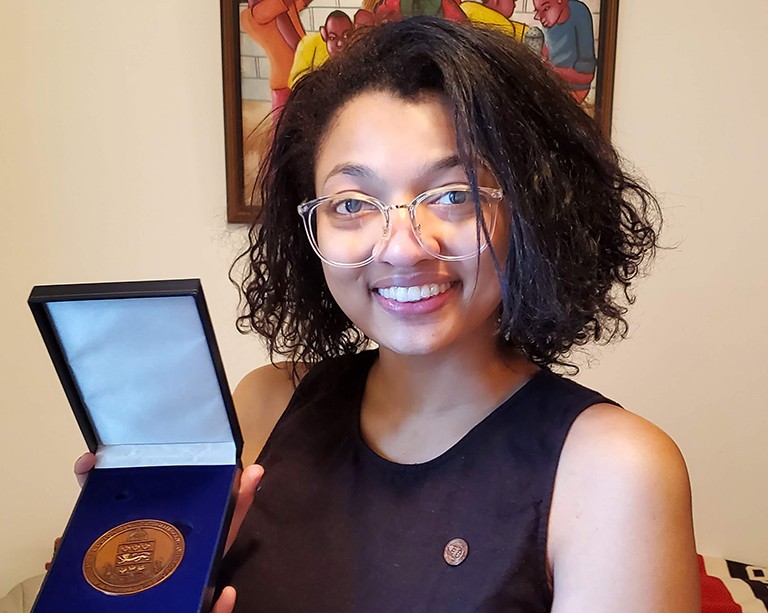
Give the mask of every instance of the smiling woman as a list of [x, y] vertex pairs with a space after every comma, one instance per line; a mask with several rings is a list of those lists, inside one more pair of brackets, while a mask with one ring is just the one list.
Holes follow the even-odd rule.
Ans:
[[699, 600], [687, 474], [677, 448], [663, 432], [603, 396], [551, 372], [575, 345], [623, 337], [631, 283], [656, 248], [656, 201], [625, 171], [598, 128], [536, 57], [504, 34], [438, 19], [420, 18], [371, 28], [353, 37], [341, 58], [299, 80], [281, 115], [259, 181], [264, 209], [251, 230], [241, 287], [246, 303], [239, 325], [264, 337], [273, 356], [289, 360], [251, 372], [234, 395], [247, 443], [244, 461], [259, 461], [266, 473], [250, 470], [242, 488], [234, 543], [223, 564], [219, 585], [236, 587], [225, 591], [216, 611], [355, 611], [694, 612]]

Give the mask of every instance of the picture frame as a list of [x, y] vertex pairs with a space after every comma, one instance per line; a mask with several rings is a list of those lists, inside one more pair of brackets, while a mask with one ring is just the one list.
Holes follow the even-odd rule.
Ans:
[[[237, 0], [220, 0], [227, 209], [227, 221], [231, 223], [253, 223], [260, 207], [254, 185], [261, 156], [267, 145], [271, 129], [271, 108], [286, 97], [289, 88], [283, 87], [286, 75], [290, 79], [284, 60], [282, 66], [272, 67], [268, 55], [280, 59], [279, 54], [267, 54], [256, 41], [261, 32], [249, 28], [249, 17], [240, 18], [244, 10], [256, 11], [269, 10], [281, 11], [281, 33], [293, 27], [297, 32], [287, 44], [294, 44], [306, 36], [321, 37], [325, 42], [333, 20], [341, 18], [355, 28], [357, 13], [368, 12], [374, 15], [381, 2], [376, 0], [250, 0], [252, 8]], [[509, 21], [522, 41], [544, 53], [551, 25], [546, 25], [547, 5], [580, 5], [587, 8], [592, 19], [594, 69], [588, 92], [573, 92], [589, 114], [597, 121], [604, 134], [610, 138], [611, 132], [619, 0], [489, 0], [462, 2], [458, 0], [442, 0], [446, 2], [454, 2], [466, 12], [481, 5], [486, 14], [490, 9]]]

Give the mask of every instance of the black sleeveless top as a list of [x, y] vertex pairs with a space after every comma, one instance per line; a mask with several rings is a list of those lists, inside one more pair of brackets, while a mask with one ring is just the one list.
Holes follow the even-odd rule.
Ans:
[[545, 612], [551, 609], [552, 593], [546, 574], [547, 525], [557, 464], [566, 435], [575, 418], [587, 407], [608, 400], [595, 392], [543, 369], [443, 455], [425, 463], [407, 466], [384, 460], [362, 441], [359, 425], [359, 410], [367, 376], [377, 352], [365, 353], [327, 361], [313, 368], [301, 382], [258, 459], [266, 471], [234, 545], [222, 563], [219, 586], [233, 585], [238, 591], [236, 612], [283, 613], [388, 613]]

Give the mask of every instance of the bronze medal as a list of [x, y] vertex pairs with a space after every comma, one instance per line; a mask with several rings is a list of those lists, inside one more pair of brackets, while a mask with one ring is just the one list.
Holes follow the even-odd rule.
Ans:
[[176, 569], [182, 560], [185, 552], [184, 536], [173, 525], [159, 520], [136, 520], [116, 526], [97, 539], [88, 550], [83, 561], [83, 573], [88, 583], [97, 590], [112, 595], [127, 595], [137, 593], [151, 588], [168, 578]]

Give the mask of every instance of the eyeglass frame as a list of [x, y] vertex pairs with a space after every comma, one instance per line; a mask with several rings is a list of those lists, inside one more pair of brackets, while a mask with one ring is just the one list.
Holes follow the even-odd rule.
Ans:
[[[422, 241], [420, 224], [416, 223], [415, 214], [416, 207], [429, 197], [439, 193], [462, 190], [472, 193], [470, 185], [457, 183], [430, 189], [418, 195], [408, 204], [398, 204], [388, 205], [375, 197], [353, 190], [347, 190], [306, 201], [297, 206], [297, 210], [303, 221], [306, 233], [311, 246], [319, 258], [324, 262], [332, 266], [343, 268], [357, 268], [362, 267], [370, 263], [375, 259], [391, 236], [391, 224], [389, 212], [393, 210], [408, 209], [410, 225], [415, 238], [424, 251], [435, 258], [445, 261], [461, 261], [473, 258], [483, 252], [490, 242], [486, 241], [477, 251], [465, 256], [451, 256], [434, 254], [425, 247]], [[372, 254], [364, 262], [349, 264], [331, 261], [322, 255], [316, 240], [310, 227], [310, 215], [321, 204], [335, 198], [343, 197], [348, 194], [373, 205], [380, 210], [385, 219], [381, 240], [374, 247]], [[503, 189], [479, 186], [476, 192], [490, 199], [495, 207], [491, 228], [486, 227], [488, 238], [493, 234], [496, 222], [497, 208], [504, 196]]]

